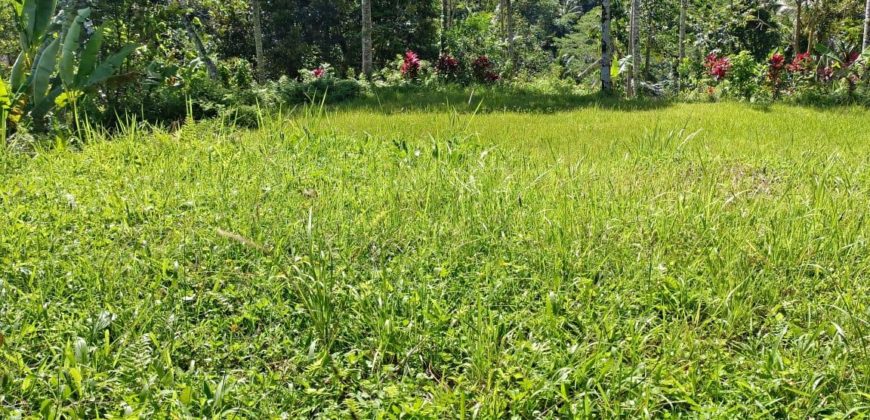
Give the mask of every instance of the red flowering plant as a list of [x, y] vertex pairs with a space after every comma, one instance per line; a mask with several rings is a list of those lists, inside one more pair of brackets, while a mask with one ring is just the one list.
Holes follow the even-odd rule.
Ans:
[[799, 88], [799, 87], [808, 85], [812, 83], [816, 75], [814, 59], [809, 52], [805, 52], [796, 55], [786, 67], [791, 83], [791, 88], [793, 91]]
[[333, 75], [333, 69], [330, 64], [324, 63], [312, 69], [302, 69], [299, 71], [301, 78], [303, 82], [313, 82], [319, 80], [323, 80], [331, 78]]
[[727, 78], [728, 74], [732, 66], [730, 59], [727, 57], [722, 57], [714, 52], [706, 56], [704, 65], [709, 75], [717, 82], [721, 81]]
[[778, 52], [773, 54], [768, 61], [768, 75], [779, 75], [786, 66], [785, 56]]
[[501, 78], [496, 71], [495, 73], [493, 62], [485, 55], [484, 55], [477, 58], [472, 64], [472, 70], [474, 78], [477, 82], [484, 83], [492, 83], [496, 82]]
[[436, 71], [439, 76], [446, 80], [456, 80], [460, 77], [461, 69], [460, 61], [456, 58], [446, 53], [440, 56], [436, 64]]
[[418, 55], [414, 51], [408, 50], [403, 57], [403, 61], [402, 65], [400, 69], [401, 74], [407, 79], [412, 80], [416, 80], [419, 75], [421, 67], [421, 61]]
[[784, 55], [778, 52], [772, 54], [768, 61], [767, 70], [767, 78], [773, 91], [774, 98], [778, 98], [781, 85], [781, 76], [786, 67], [786, 60]]
[[812, 70], [811, 68], [813, 60], [809, 52], [805, 52], [797, 55], [787, 67], [788, 72], [793, 73], [805, 73]]

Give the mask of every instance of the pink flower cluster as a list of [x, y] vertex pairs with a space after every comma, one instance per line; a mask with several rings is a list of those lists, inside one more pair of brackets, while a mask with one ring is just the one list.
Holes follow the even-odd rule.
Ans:
[[409, 79], [416, 79], [419, 75], [421, 64], [419, 57], [414, 51], [408, 50], [405, 54], [403, 59], [403, 63], [400, 70], [402, 75]]
[[768, 62], [768, 78], [775, 86], [778, 85], [780, 77], [782, 73], [786, 66], [786, 60], [784, 55], [780, 53], [774, 53], [771, 57]]
[[719, 56], [715, 53], [711, 53], [706, 56], [704, 64], [708, 71], [708, 74], [717, 81], [724, 80], [730, 70], [732, 65], [729, 58]]
[[801, 73], [805, 72], [809, 70], [812, 64], [812, 58], [809, 52], [805, 52], [797, 55], [793, 60], [787, 67], [787, 70], [791, 73]]

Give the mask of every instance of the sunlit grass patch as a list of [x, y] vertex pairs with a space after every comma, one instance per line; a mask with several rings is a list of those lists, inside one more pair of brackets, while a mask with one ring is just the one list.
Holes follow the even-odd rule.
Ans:
[[759, 109], [733, 104], [695, 104], [628, 111], [592, 105], [552, 112], [473, 112], [481, 108], [391, 111], [353, 107], [263, 122], [260, 131], [232, 130], [215, 121], [186, 126], [177, 132], [137, 133], [86, 145], [81, 149], [0, 156], [0, 333], [3, 337], [0, 414], [60, 413], [87, 418], [120, 414], [265, 417], [408, 415], [435, 417], [590, 417], [675, 415], [834, 417], [863, 413], [870, 384], [867, 209], [870, 204], [870, 115], [864, 110]]

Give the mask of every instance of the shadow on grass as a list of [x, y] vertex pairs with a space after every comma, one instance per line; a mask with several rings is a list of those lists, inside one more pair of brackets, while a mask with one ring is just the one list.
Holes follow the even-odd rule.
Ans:
[[362, 110], [390, 114], [408, 112], [442, 112], [446, 109], [453, 109], [459, 112], [498, 112], [502, 111], [536, 113], [551, 113], [567, 111], [582, 108], [596, 108], [626, 111], [637, 111], [659, 109], [671, 106], [672, 102], [665, 99], [642, 99], [628, 100], [596, 94], [554, 93], [544, 93], [530, 90], [500, 87], [435, 87], [399, 87], [374, 88], [372, 95], [335, 105], [336, 110]]

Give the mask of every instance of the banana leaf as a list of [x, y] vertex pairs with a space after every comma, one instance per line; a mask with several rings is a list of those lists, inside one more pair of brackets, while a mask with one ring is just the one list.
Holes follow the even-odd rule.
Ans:
[[17, 92], [21, 92], [25, 79], [26, 54], [23, 50], [19, 55], [15, 62], [11, 71], [10, 84], [12, 91]]
[[93, 72], [97, 65], [97, 60], [103, 40], [103, 32], [101, 27], [93, 34], [86, 44], [85, 48], [80, 57], [79, 66], [75, 82], [75, 86], [83, 86]]
[[25, 0], [23, 4], [19, 18], [21, 27], [23, 31], [22, 38], [22, 42], [28, 47], [33, 46], [35, 37], [34, 32], [35, 21], [36, 19], [37, 0]]
[[57, 54], [60, 46], [60, 42], [59, 38], [55, 38], [49, 45], [42, 50], [34, 64], [33, 70], [31, 76], [31, 83], [33, 90], [33, 100], [34, 104], [40, 103], [44, 99], [50, 83], [52, 74], [56, 68], [57, 58]]
[[34, 46], [46, 34], [56, 10], [57, 0], [24, 0], [23, 4], [13, 2], [13, 7], [19, 15], [19, 21], [23, 32], [22, 39], [25, 49]]
[[67, 31], [62, 48], [60, 66], [60, 77], [66, 87], [71, 88], [75, 82], [75, 70], [74, 66], [75, 54], [78, 49], [79, 41], [83, 24], [90, 14], [90, 8], [79, 10], [77, 16]]
[[[45, 35], [56, 12], [57, 0], [35, 0], [37, 4], [34, 17], [34, 23], [32, 31], [34, 41], [41, 39]], [[34, 2], [34, 0], [25, 0], [25, 4]]]
[[136, 46], [134, 45], [127, 45], [118, 52], [99, 64], [90, 76], [83, 87], [87, 88], [103, 82], [109, 78], [120, 68], [127, 56], [135, 50]]

